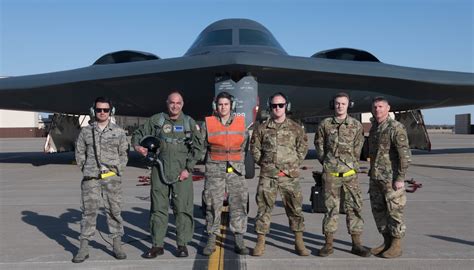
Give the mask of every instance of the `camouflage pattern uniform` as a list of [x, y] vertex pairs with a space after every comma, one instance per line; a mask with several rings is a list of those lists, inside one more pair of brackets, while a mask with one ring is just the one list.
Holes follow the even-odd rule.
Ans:
[[364, 221], [362, 217], [362, 209], [363, 203], [362, 194], [357, 174], [345, 177], [334, 176], [330, 173], [345, 173], [355, 169], [356, 173], [359, 169], [359, 159], [363, 145], [364, 140], [362, 124], [354, 118], [347, 116], [345, 120], [340, 120], [335, 117], [326, 118], [320, 124], [316, 133], [314, 142], [318, 160], [323, 164], [323, 180], [325, 191], [325, 204], [328, 210], [323, 219], [323, 234], [335, 233], [338, 227], [338, 217], [340, 205], [340, 191], [342, 186], [344, 193], [344, 208], [346, 212], [346, 219], [347, 229], [349, 234], [361, 234], [363, 230]]
[[[234, 233], [244, 234], [247, 229], [247, 211], [248, 191], [247, 182], [244, 177], [245, 171], [244, 157], [245, 153], [245, 148], [248, 138], [248, 134], [246, 131], [245, 140], [242, 144], [242, 157], [240, 161], [216, 161], [211, 159], [207, 152], [205, 165], [206, 177], [204, 191], [204, 200], [206, 204], [206, 212], [207, 230], [208, 234], [216, 234], [220, 233], [221, 215], [224, 197], [224, 193], [227, 187], [230, 216], [230, 230]], [[209, 145], [207, 138], [207, 131], [206, 122], [204, 122], [201, 130], [204, 139], [205, 149]], [[234, 172], [230, 174], [226, 172], [228, 163], [233, 168]], [[228, 126], [232, 123], [234, 116], [231, 116], [225, 125]]]
[[[290, 119], [286, 118], [283, 123], [279, 124], [270, 119], [262, 123], [254, 130], [251, 141], [251, 151], [257, 164], [261, 166], [260, 175], [256, 198], [258, 209], [256, 220], [256, 232], [259, 234], [266, 234], [269, 232], [271, 220], [271, 213], [275, 203], [278, 190], [280, 192], [286, 213], [288, 217], [291, 230], [295, 232], [300, 232], [304, 231], [304, 219], [302, 211], [302, 194], [299, 179], [299, 167], [304, 160], [308, 150], [308, 146], [307, 137], [302, 127], [297, 123]], [[278, 176], [283, 172], [285, 176]]]
[[[100, 206], [100, 198], [104, 201], [106, 216], [111, 239], [123, 235], [123, 220], [121, 216], [122, 196], [121, 183], [121, 179], [128, 160], [128, 155], [129, 145], [124, 130], [115, 124], [110, 123], [102, 130], [95, 124], [82, 128], [77, 140], [75, 152], [76, 161], [83, 173], [83, 179], [81, 185], [81, 204], [82, 214], [80, 239], [90, 240], [95, 233], [96, 225], [97, 213]], [[102, 169], [104, 171], [113, 171], [117, 175], [102, 179], [98, 179]], [[96, 160], [93, 142], [93, 129], [96, 143], [97, 158], [102, 168], [99, 168]]]
[[[154, 115], [145, 122], [143, 126], [138, 129], [133, 133], [132, 140], [132, 146], [138, 145], [143, 137], [150, 135], [157, 137], [160, 141], [158, 158], [163, 163], [164, 171], [164, 176], [170, 181], [179, 177], [180, 172], [185, 169], [190, 173], [188, 179], [168, 185], [161, 180], [157, 165], [152, 167], [150, 198], [151, 196], [150, 222], [150, 230], [154, 247], [163, 247], [165, 237], [168, 226], [168, 213], [170, 193], [173, 203], [176, 220], [177, 242], [178, 246], [184, 246], [191, 241], [194, 231], [194, 226], [193, 213], [194, 207], [193, 194], [192, 171], [197, 161], [202, 155], [202, 137], [196, 122], [191, 118], [181, 113], [177, 120], [170, 119], [168, 113], [160, 113]], [[185, 131], [185, 122], [188, 118], [191, 131]], [[159, 125], [163, 116], [164, 120], [161, 127]], [[187, 135], [191, 135], [189, 139], [185, 139]], [[192, 134], [185, 134], [188, 132]]]
[[388, 232], [391, 236], [402, 239], [405, 234], [406, 227], [404, 222], [403, 213], [406, 202], [406, 196], [404, 188], [394, 191], [393, 186], [394, 181], [404, 181], [408, 166], [411, 160], [411, 154], [405, 128], [402, 124], [395, 120], [389, 118], [380, 124], [373, 120], [369, 138], [369, 154], [371, 167], [369, 172], [370, 180], [370, 184], [369, 191], [373, 215], [379, 232], [383, 234]]

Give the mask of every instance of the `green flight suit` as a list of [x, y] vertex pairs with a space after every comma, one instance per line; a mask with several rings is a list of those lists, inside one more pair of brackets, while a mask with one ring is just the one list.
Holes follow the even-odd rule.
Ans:
[[[144, 125], [135, 131], [132, 137], [132, 145], [139, 145], [141, 139], [148, 135], [156, 136], [160, 141], [158, 158], [163, 164], [164, 175], [169, 181], [177, 178], [182, 170], [187, 169], [190, 173], [188, 179], [169, 185], [165, 184], [161, 178], [158, 166], [153, 166], [152, 171], [150, 196], [151, 200], [150, 219], [150, 229], [153, 246], [158, 247], [163, 247], [165, 237], [168, 226], [168, 213], [170, 193], [174, 208], [173, 210], [176, 219], [177, 245], [182, 246], [191, 241], [194, 232], [193, 209], [193, 194], [192, 171], [197, 161], [202, 155], [203, 142], [199, 127], [193, 119], [182, 114], [175, 120], [170, 119], [168, 114], [164, 113], [154, 115], [144, 123]], [[186, 130], [187, 125], [191, 130]]]

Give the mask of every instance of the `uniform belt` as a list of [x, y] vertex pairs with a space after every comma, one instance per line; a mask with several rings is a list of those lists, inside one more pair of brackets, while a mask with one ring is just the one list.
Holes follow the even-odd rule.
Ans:
[[98, 177], [90, 176], [85, 176], [84, 175], [83, 180], [87, 181], [90, 180], [97, 180], [104, 179], [110, 177], [118, 175], [115, 172], [111, 171], [103, 171], [105, 172], [101, 172]]
[[97, 180], [101, 178], [98, 177], [84, 176], [83, 179], [84, 180], [86, 181], [91, 180]]
[[346, 177], [351, 176], [356, 174], [356, 172], [353, 168], [352, 170], [350, 170], [344, 173], [330, 173], [330, 175], [337, 177]]

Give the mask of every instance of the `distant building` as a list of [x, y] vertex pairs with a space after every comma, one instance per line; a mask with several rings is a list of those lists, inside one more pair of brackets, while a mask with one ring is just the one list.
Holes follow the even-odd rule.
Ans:
[[35, 112], [18, 111], [8, 110], [0, 110], [0, 138], [13, 137], [39, 137], [44, 136], [44, 130], [39, 128], [39, 113]]

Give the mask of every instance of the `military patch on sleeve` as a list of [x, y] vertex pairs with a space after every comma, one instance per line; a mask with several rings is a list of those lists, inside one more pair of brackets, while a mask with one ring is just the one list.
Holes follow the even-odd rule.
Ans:
[[401, 141], [405, 141], [406, 140], [406, 136], [404, 134], [400, 134], [398, 137], [399, 140]]

